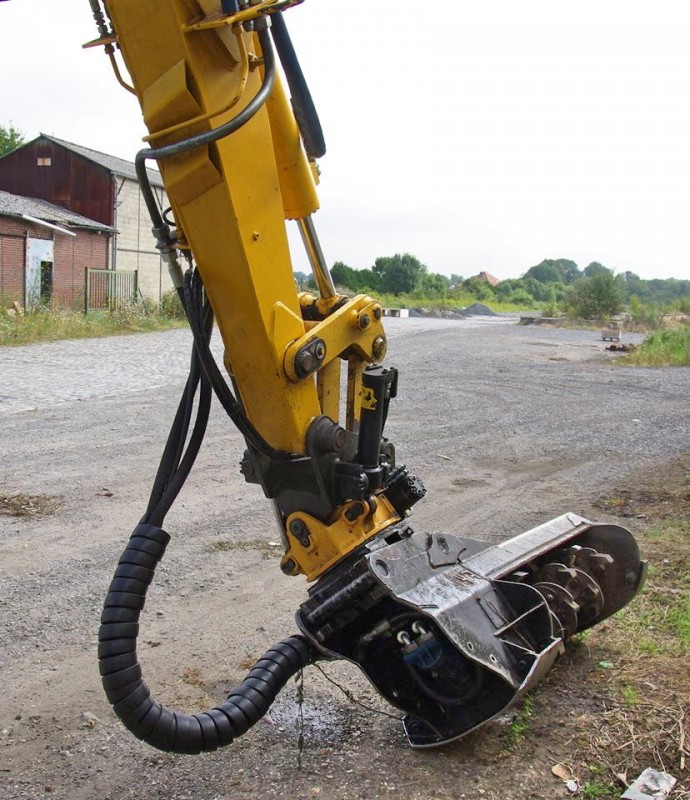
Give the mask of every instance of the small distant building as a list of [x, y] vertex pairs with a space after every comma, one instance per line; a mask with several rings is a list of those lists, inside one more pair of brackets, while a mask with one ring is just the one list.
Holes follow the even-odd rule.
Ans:
[[84, 301], [85, 268], [103, 269], [107, 267], [111, 238], [115, 232], [114, 228], [43, 200], [19, 196], [0, 190], [0, 297], [6, 302], [28, 307], [54, 302], [63, 305], [81, 307]]
[[[151, 299], [159, 300], [171, 286], [167, 270], [155, 246], [151, 231], [151, 222], [141, 194], [134, 163], [41, 133], [37, 138], [27, 143], [0, 159], [0, 190], [31, 198], [39, 198], [94, 221], [114, 231], [107, 261], [103, 266], [115, 270], [137, 270], [139, 291]], [[148, 168], [147, 173], [161, 210], [165, 210], [169, 205], [160, 173]]]
[[483, 271], [469, 279], [488, 283], [492, 286], [496, 286], [502, 282], [498, 278], [485, 271]]

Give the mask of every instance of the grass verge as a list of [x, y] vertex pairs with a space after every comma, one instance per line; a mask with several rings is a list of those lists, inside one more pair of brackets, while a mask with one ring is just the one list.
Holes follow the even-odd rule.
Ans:
[[79, 311], [51, 309], [39, 309], [28, 314], [10, 316], [5, 314], [0, 317], [0, 345], [15, 345], [69, 339], [88, 338], [140, 332], [164, 330], [171, 328], [187, 326], [185, 321], [148, 304], [137, 304], [121, 307], [110, 311], [92, 312], [87, 315]]
[[620, 360], [622, 363], [643, 366], [661, 366], [665, 365], [684, 366], [690, 366], [690, 325], [684, 325], [683, 327], [675, 329], [660, 330], [648, 337], [640, 347], [633, 353]]
[[[594, 800], [617, 798], [649, 766], [673, 775], [678, 780], [671, 800], [690, 800], [690, 514], [690, 452], [657, 468], [653, 476], [642, 473], [595, 502], [608, 515], [623, 517], [621, 523], [631, 528], [649, 565], [647, 579], [642, 591], [628, 606], [612, 618], [571, 639], [562, 658], [540, 686], [532, 692], [528, 716], [519, 709], [505, 730], [503, 757], [511, 768], [527, 760], [541, 770], [542, 790], [528, 797], [570, 797], [565, 781], [572, 783], [577, 796]], [[557, 778], [564, 784], [556, 788]]]
[[[690, 456], [686, 456], [672, 464], [670, 469], [654, 483], [619, 491], [610, 504], [604, 499], [599, 503], [611, 513], [646, 518], [645, 529], [636, 535], [649, 566], [646, 583], [640, 595], [614, 618], [588, 632], [581, 643], [587, 648], [593, 666], [586, 678], [585, 688], [600, 699], [601, 711], [590, 718], [578, 736], [579, 748], [575, 758], [589, 771], [587, 778], [594, 794], [583, 791], [585, 797], [619, 796], [622, 784], [633, 779], [645, 768], [652, 767], [668, 772], [679, 780], [673, 798], [690, 798], [690, 699], [688, 663], [690, 659], [690, 486]], [[591, 769], [593, 765], [599, 772], [593, 776]], [[618, 502], [623, 495], [626, 503]]]

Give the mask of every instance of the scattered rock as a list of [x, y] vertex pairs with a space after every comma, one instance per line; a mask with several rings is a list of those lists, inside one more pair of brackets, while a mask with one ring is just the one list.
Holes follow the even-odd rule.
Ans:
[[90, 712], [83, 712], [81, 715], [82, 722], [82, 726], [86, 728], [92, 728], [101, 721], [97, 716]]
[[636, 345], [631, 343], [613, 343], [608, 346], [605, 349], [609, 351], [616, 352], [622, 352], [627, 353], [632, 352], [636, 349]]
[[652, 768], [648, 768], [635, 780], [622, 796], [622, 800], [665, 800], [673, 789], [677, 781], [677, 779], [667, 773], [656, 770]]

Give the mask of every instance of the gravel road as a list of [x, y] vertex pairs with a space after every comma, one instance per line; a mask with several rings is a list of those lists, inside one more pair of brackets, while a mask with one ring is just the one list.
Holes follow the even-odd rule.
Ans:
[[[268, 717], [229, 750], [201, 757], [168, 756], [141, 744], [122, 729], [105, 702], [97, 675], [95, 644], [101, 602], [122, 547], [141, 514], [185, 376], [190, 344], [189, 333], [180, 331], [0, 349], [0, 420], [3, 426], [0, 494], [43, 497], [47, 514], [0, 516], [0, 799], [55, 798], [67, 800], [209, 800], [282, 797], [367, 798], [555, 797], [551, 785], [541, 794], [531, 763], [506, 778], [483, 754], [500, 730], [500, 721], [441, 751], [410, 752], [397, 721], [354, 705], [315, 668], [305, 672], [304, 749], [298, 769], [297, 710], [293, 687], [284, 691]], [[466, 320], [390, 319], [389, 364], [401, 368], [399, 395], [391, 409], [387, 435], [396, 443], [400, 459], [423, 478], [429, 492], [412, 519], [418, 529], [438, 529], [495, 540], [520, 532], [568, 510], [592, 517], [594, 500], [640, 469], [656, 470], [690, 445], [690, 369], [622, 367], [592, 331], [521, 327], [506, 319]], [[245, 484], [238, 472], [241, 441], [216, 406], [197, 467], [165, 525], [173, 537], [142, 618], [141, 659], [152, 691], [167, 703], [193, 711], [215, 704], [266, 648], [294, 629], [293, 613], [307, 590], [302, 580], [282, 576], [271, 509], [257, 488]], [[332, 663], [325, 672], [368, 705], [386, 711], [354, 667]]]

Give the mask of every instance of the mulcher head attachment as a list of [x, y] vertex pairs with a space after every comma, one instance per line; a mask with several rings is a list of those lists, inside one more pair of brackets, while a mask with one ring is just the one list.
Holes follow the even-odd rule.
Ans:
[[459, 738], [501, 712], [535, 684], [553, 664], [568, 637], [603, 620], [629, 603], [644, 582], [645, 567], [633, 536], [622, 526], [592, 523], [574, 514], [567, 514], [498, 545], [446, 534], [417, 533], [405, 526], [388, 529], [320, 579], [298, 612], [298, 625], [322, 652], [357, 663], [385, 698], [406, 713], [403, 726], [412, 747], [432, 747]]

